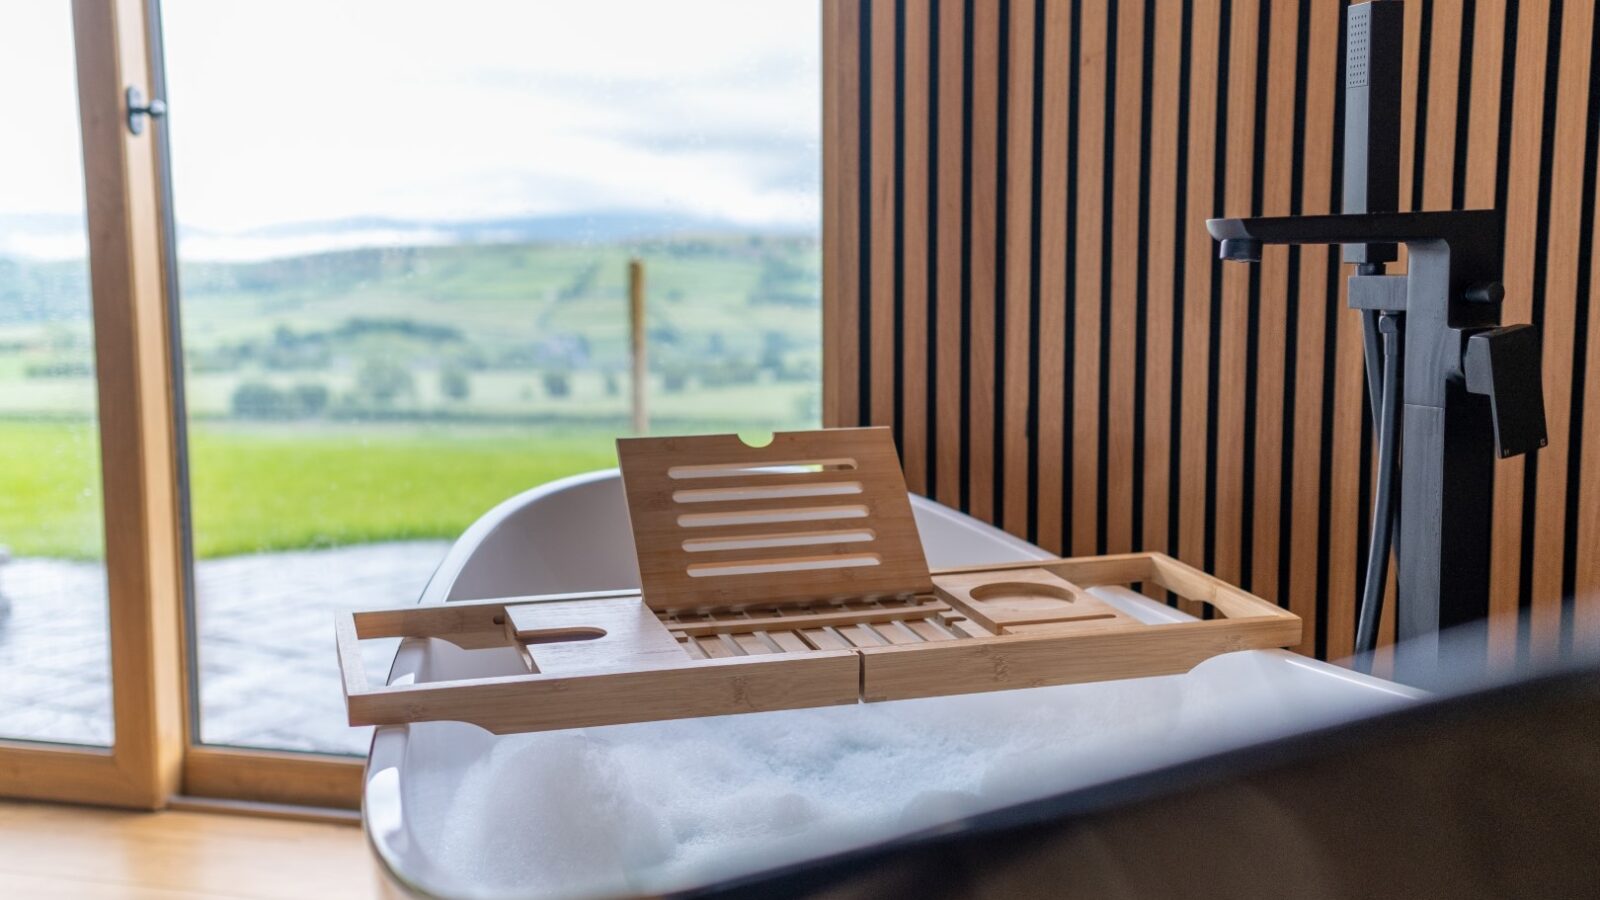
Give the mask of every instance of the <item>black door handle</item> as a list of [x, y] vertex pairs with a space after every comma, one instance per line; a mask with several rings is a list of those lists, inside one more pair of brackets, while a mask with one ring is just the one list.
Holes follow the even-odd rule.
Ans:
[[147, 103], [141, 90], [135, 86], [128, 86], [125, 91], [127, 125], [131, 133], [136, 136], [143, 133], [146, 118], [162, 118], [166, 113], [166, 104], [160, 98], [151, 98]]

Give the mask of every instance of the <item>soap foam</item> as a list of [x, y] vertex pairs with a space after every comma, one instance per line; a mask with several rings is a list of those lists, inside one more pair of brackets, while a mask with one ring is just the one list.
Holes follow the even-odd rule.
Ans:
[[[1128, 770], [1160, 749], [1195, 708], [1175, 677], [656, 723], [489, 738], [464, 726], [414, 730], [412, 753], [429, 755], [431, 789], [411, 783], [406, 803], [415, 828], [420, 810], [444, 810], [425, 837], [445, 871], [468, 872], [486, 897], [537, 885], [555, 895], [667, 890], [746, 873], [916, 831], [999, 806], [1094, 781], [1110, 770]], [[431, 734], [449, 744], [427, 749]]]
[[377, 841], [381, 845], [405, 842], [405, 874], [454, 897], [584, 896], [666, 892], [748, 874], [939, 826], [973, 814], [1411, 703], [1415, 694], [1279, 651], [1219, 655], [1181, 675], [823, 708], [496, 737], [468, 724], [437, 722], [408, 725], [400, 782], [404, 830]]

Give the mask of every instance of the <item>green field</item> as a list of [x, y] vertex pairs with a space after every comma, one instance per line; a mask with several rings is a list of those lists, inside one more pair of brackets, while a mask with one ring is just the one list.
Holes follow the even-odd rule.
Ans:
[[[349, 250], [254, 262], [186, 262], [180, 272], [184, 402], [189, 424], [193, 536], [198, 557], [416, 538], [453, 538], [483, 511], [520, 490], [569, 474], [614, 465], [612, 438], [630, 423], [627, 275], [630, 258], [644, 261], [647, 288], [648, 406], [653, 433], [812, 428], [820, 417], [820, 252], [815, 237], [729, 233], [637, 241], [504, 243]], [[0, 261], [0, 543], [19, 555], [94, 559], [102, 548], [97, 439], [92, 423], [97, 391], [84, 261]]]
[[[610, 435], [602, 432], [540, 433], [485, 428], [467, 433], [365, 426], [360, 429], [302, 428], [272, 430], [228, 426], [195, 428], [190, 435], [195, 551], [201, 557], [412, 538], [452, 539], [484, 511], [519, 491], [563, 476], [616, 464]], [[0, 422], [0, 542], [17, 555], [86, 559], [100, 556], [102, 543], [97, 441], [89, 423], [12, 422]]]
[[[630, 257], [645, 263], [650, 406], [655, 418], [783, 427], [812, 425], [818, 417], [820, 374], [819, 259], [815, 239], [725, 235], [653, 243], [472, 245], [351, 250], [251, 263], [187, 263], [181, 268], [181, 313], [187, 411], [192, 419], [360, 421], [403, 419], [506, 424], [558, 420], [583, 429], [628, 419], [629, 379], [627, 276]], [[82, 415], [92, 409], [95, 390], [86, 273], [82, 262], [21, 263], [0, 258], [0, 418]]]

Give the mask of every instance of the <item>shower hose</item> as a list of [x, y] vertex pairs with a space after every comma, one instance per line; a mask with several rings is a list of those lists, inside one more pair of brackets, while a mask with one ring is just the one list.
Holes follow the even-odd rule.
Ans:
[[1363, 672], [1370, 672], [1387, 580], [1391, 548], [1395, 549], [1398, 513], [1395, 502], [1399, 492], [1399, 440], [1401, 409], [1401, 374], [1403, 367], [1404, 318], [1402, 314], [1363, 310], [1363, 342], [1370, 403], [1377, 442], [1378, 469], [1365, 577], [1359, 610], [1354, 651], [1357, 665]]

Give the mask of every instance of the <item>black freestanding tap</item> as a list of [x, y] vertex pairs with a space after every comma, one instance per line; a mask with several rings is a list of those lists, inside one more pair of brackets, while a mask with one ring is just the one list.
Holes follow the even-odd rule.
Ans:
[[[1208, 227], [1224, 260], [1258, 262], [1265, 244], [1345, 244], [1344, 259], [1359, 266], [1350, 280], [1349, 303], [1363, 314], [1374, 417], [1379, 421], [1380, 481], [1374, 521], [1375, 536], [1389, 531], [1388, 486], [1399, 480], [1397, 635], [1402, 644], [1395, 674], [1404, 681], [1432, 681], [1440, 662], [1439, 630], [1483, 618], [1488, 614], [1493, 461], [1546, 445], [1538, 333], [1531, 324], [1500, 327], [1504, 220], [1498, 209], [1401, 213], [1392, 211], [1397, 198], [1399, 51], [1403, 18], [1398, 0], [1383, 0], [1350, 7], [1347, 28], [1346, 215], [1209, 220]], [[1372, 649], [1388, 547], [1375, 539], [1359, 628], [1358, 652]], [[1473, 645], [1451, 644], [1452, 664], [1482, 666], [1482, 630]], [[1382, 274], [1398, 243], [1408, 247], [1408, 267], [1404, 277]], [[1390, 345], [1387, 373], [1376, 359], [1379, 330]], [[1400, 448], [1385, 438], [1398, 422]], [[1403, 477], [1387, 478], [1398, 459]]]

